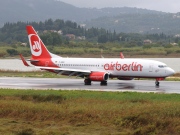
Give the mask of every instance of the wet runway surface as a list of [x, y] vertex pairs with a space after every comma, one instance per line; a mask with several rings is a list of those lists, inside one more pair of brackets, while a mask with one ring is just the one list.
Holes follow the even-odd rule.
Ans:
[[158, 87], [155, 86], [155, 80], [134, 80], [130, 81], [114, 80], [108, 80], [108, 85], [106, 86], [100, 86], [100, 82], [92, 82], [92, 85], [88, 86], [84, 86], [84, 81], [83, 79], [57, 78], [27, 78], [7, 77], [1, 77], [0, 80], [0, 88], [4, 88], [23, 89], [32, 89], [45, 90], [49, 89], [58, 90], [85, 90], [104, 91], [110, 91], [114, 92], [119, 91], [124, 91], [143, 92], [150, 92], [169, 93], [180, 93], [180, 82], [176, 81], [162, 81], [160, 82], [160, 86]]

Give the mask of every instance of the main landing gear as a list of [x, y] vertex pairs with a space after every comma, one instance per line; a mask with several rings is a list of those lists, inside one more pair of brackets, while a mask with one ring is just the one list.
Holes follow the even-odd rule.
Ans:
[[158, 87], [160, 83], [158, 80], [156, 80], [155, 85]]
[[91, 80], [89, 79], [85, 79], [84, 81], [84, 85], [91, 85]]
[[[89, 79], [85, 79], [84, 81], [84, 85], [91, 85], [91, 80]], [[101, 81], [100, 85], [103, 86], [107, 86], [107, 81]]]
[[107, 86], [107, 81], [101, 81], [100, 85], [103, 86]]

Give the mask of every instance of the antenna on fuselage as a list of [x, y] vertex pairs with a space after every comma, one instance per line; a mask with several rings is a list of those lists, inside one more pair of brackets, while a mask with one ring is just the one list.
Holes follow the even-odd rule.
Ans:
[[123, 59], [124, 59], [124, 56], [122, 52], [120, 52], [120, 58]]

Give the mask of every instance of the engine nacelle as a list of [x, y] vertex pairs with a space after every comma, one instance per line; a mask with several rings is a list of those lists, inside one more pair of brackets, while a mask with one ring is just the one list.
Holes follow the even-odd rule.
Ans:
[[110, 78], [109, 77], [108, 73], [102, 72], [93, 72], [89, 75], [89, 79], [92, 81], [106, 81]]
[[123, 80], [133, 80], [135, 78], [131, 77], [119, 77], [116, 79]]

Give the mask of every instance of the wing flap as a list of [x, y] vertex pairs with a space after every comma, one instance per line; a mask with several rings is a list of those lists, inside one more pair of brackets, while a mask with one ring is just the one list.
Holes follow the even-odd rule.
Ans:
[[72, 72], [77, 72], [76, 73], [79, 72], [77, 73], [89, 74], [92, 72], [90, 70], [86, 70], [76, 69], [62, 68], [57, 68], [59, 67], [55, 68], [57, 67], [47, 67], [35, 66], [35, 68], [43, 70], [52, 70], [59, 71], [60, 75], [61, 73], [62, 75], [63, 71], [67, 71], [71, 72], [71, 73], [69, 74], [72, 75], [75, 74], [75, 73], [71, 74], [73, 73]]

